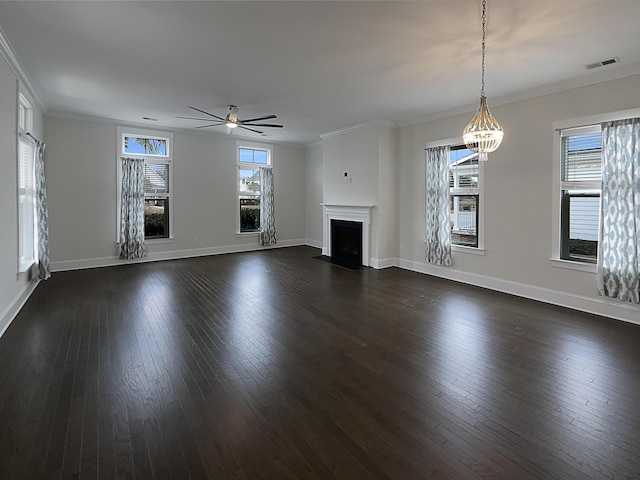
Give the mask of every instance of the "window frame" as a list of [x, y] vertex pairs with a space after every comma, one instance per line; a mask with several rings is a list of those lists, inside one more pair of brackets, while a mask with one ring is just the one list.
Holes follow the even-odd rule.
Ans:
[[[18, 92], [16, 103], [16, 124], [17, 128], [16, 159], [17, 170], [16, 175], [18, 238], [18, 273], [24, 273], [37, 263], [38, 253], [38, 244], [35, 185], [35, 170], [34, 157], [36, 144], [28, 134], [33, 128], [33, 107], [22, 93]], [[30, 176], [31, 193], [21, 186], [25, 183], [22, 174], [25, 170], [23, 166], [23, 148], [28, 148], [27, 157], [28, 164], [26, 169]]]
[[[552, 122], [553, 139], [552, 200], [552, 238], [550, 262], [555, 267], [587, 272], [595, 274], [597, 270], [597, 264], [580, 261], [563, 259], [561, 250], [562, 228], [562, 191], [571, 186], [573, 182], [562, 182], [562, 131], [586, 132], [586, 129], [594, 127], [599, 128], [602, 123], [640, 116], [640, 108], [626, 110], [617, 111], [557, 121]], [[601, 192], [600, 182], [592, 182], [596, 189]]]
[[[485, 223], [484, 179], [485, 162], [478, 161], [478, 184], [477, 188], [457, 188], [455, 193], [452, 193], [450, 187], [449, 194], [449, 201], [454, 196], [477, 196], [477, 246], [464, 245], [460, 244], [451, 244], [452, 251], [462, 253], [477, 255], [485, 255], [485, 249], [484, 237]], [[454, 147], [465, 145], [462, 137], [455, 137], [431, 142], [426, 142], [425, 149], [445, 146]]]
[[[174, 164], [173, 160], [174, 134], [171, 132], [138, 128], [136, 127], [123, 127], [119, 126], [117, 129], [117, 156], [116, 160], [117, 170], [117, 202], [116, 243], [119, 243], [121, 199], [121, 190], [122, 168], [120, 159], [123, 157], [140, 158], [144, 160], [146, 166], [152, 164], [167, 165], [169, 178], [168, 185], [168, 191], [165, 196], [160, 195], [167, 199], [168, 207], [168, 232], [167, 236], [157, 237], [158, 236], [145, 237], [145, 243], [149, 244], [170, 242], [174, 241], [174, 224], [173, 219], [174, 205], [173, 200], [174, 194], [173, 190]], [[166, 152], [164, 155], [135, 153], [125, 152], [125, 137], [129, 136], [138, 138], [159, 139], [166, 141]], [[148, 195], [145, 192], [145, 201]]]
[[578, 127], [566, 128], [559, 130], [560, 138], [560, 187], [560, 244], [559, 259], [565, 261], [586, 264], [596, 264], [598, 259], [592, 259], [572, 257], [569, 250], [571, 221], [570, 218], [570, 204], [571, 198], [588, 197], [597, 197], [599, 200], [601, 193], [601, 179], [597, 180], [563, 180], [563, 170], [565, 167], [563, 161], [564, 139], [584, 135], [590, 135], [601, 133], [601, 126], [597, 124]]
[[[241, 176], [240, 173], [242, 169], [258, 169], [261, 167], [273, 168], [273, 145], [255, 142], [238, 140], [236, 143], [236, 157], [235, 161], [236, 179], [236, 190], [235, 194], [236, 198], [235, 202], [236, 232], [236, 236], [245, 236], [258, 235], [260, 231], [260, 227], [256, 230], [244, 231], [241, 230], [241, 209], [240, 204], [241, 196], [247, 196], [241, 192], [240, 187]], [[242, 149], [254, 150], [266, 152], [267, 159], [266, 163], [245, 162], [241, 161], [240, 150]]]

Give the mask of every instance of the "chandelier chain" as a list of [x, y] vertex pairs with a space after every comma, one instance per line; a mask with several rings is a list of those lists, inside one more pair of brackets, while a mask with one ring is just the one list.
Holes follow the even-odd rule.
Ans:
[[481, 72], [481, 95], [484, 95], [485, 91], [485, 52], [486, 30], [486, 0], [482, 0], [482, 49]]
[[473, 152], [478, 154], [478, 160], [485, 161], [488, 159], [488, 153], [495, 151], [500, 145], [504, 135], [504, 131], [497, 121], [491, 114], [488, 108], [486, 97], [484, 93], [485, 85], [485, 55], [486, 33], [486, 4], [487, 0], [482, 0], [482, 50], [481, 75], [482, 85], [479, 105], [476, 114], [465, 128], [463, 132], [463, 140], [467, 147]]

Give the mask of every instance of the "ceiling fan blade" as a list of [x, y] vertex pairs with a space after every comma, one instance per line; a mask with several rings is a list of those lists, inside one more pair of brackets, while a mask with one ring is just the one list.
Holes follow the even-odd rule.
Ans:
[[197, 111], [209, 116], [213, 117], [222, 121], [226, 120], [225, 119], [216, 115], [210, 113], [192, 106], [187, 106], [190, 108]]
[[219, 123], [210, 124], [201, 126], [193, 127], [198, 129], [202, 128], [205, 128], [214, 126], [218, 126], [224, 124], [224, 122], [217, 122]]
[[242, 125], [238, 125], [238, 128], [240, 128], [251, 131], [256, 132], [254, 133], [265, 134], [262, 131], [246, 127]]
[[283, 128], [283, 125], [276, 124], [250, 123], [248, 124], [243, 122], [242, 125], [257, 126], [264, 127], [268, 127]]
[[238, 123], [242, 124], [243, 123], [258, 121], [277, 118], [277, 116], [275, 115], [269, 115], [267, 116], [259, 117], [255, 118], [238, 120]]

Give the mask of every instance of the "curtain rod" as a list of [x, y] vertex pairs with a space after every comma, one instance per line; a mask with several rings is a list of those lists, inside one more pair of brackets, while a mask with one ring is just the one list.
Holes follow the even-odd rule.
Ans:
[[43, 143], [29, 132], [25, 132], [27, 133], [20, 133], [21, 136], [27, 136], [31, 138], [31, 139], [37, 143]]

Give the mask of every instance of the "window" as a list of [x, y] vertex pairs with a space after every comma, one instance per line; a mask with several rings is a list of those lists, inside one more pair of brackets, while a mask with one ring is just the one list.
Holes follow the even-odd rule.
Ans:
[[552, 222], [553, 240], [550, 259], [554, 267], [567, 268], [585, 272], [596, 273], [599, 231], [602, 155], [602, 139], [601, 124], [605, 122], [634, 118], [640, 116], [640, 108], [632, 109], [557, 121], [553, 122], [553, 130], [558, 133], [553, 137], [553, 175]]
[[238, 208], [238, 226], [237, 231], [241, 233], [259, 232], [260, 228], [260, 204], [261, 190], [260, 167], [270, 167], [272, 163], [271, 154], [271, 147], [267, 145], [253, 144], [242, 143], [238, 145], [237, 152], [238, 180], [237, 202]]
[[32, 107], [23, 95], [19, 93], [18, 98], [18, 226], [19, 272], [25, 272], [34, 264], [37, 256], [37, 247], [35, 177], [34, 155], [35, 147], [33, 140], [26, 135], [33, 127]]
[[[119, 157], [132, 157], [144, 159], [145, 164], [144, 173], [144, 186], [145, 204], [144, 208], [145, 224], [145, 240], [172, 238], [172, 179], [173, 175], [172, 148], [173, 134], [166, 132], [146, 131], [135, 129], [127, 129], [118, 127], [119, 146], [118, 147]], [[117, 169], [121, 168], [119, 160]], [[120, 195], [118, 191], [118, 203], [120, 200]], [[118, 184], [120, 189], [120, 180]]]
[[597, 259], [600, 193], [601, 189], [601, 127], [595, 126], [561, 130], [561, 198], [560, 259], [588, 263], [595, 263]]
[[168, 238], [170, 233], [169, 228], [169, 217], [170, 213], [169, 200], [169, 164], [158, 163], [145, 161], [145, 205], [144, 209], [145, 217], [145, 238]]
[[476, 248], [480, 245], [478, 241], [479, 221], [479, 178], [480, 174], [479, 169], [478, 154], [471, 151], [464, 146], [451, 146], [450, 151], [449, 164], [450, 210], [451, 237], [452, 245], [456, 245]]
[[33, 110], [30, 104], [22, 94], [19, 94], [18, 103], [18, 131], [24, 133], [29, 132], [33, 127]]

